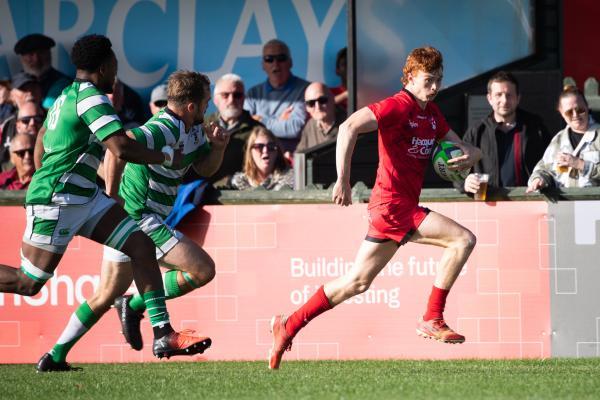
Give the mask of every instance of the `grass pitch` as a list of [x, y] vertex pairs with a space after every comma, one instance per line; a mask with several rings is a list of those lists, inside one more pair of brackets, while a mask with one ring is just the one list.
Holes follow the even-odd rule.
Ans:
[[269, 371], [265, 362], [197, 362], [126, 364], [79, 364], [84, 369], [78, 372], [37, 374], [33, 365], [0, 365], [0, 374], [2, 378], [1, 399], [41, 399], [45, 400], [78, 398], [89, 399], [168, 399], [362, 399], [509, 399], [556, 399], [560, 398], [597, 399], [600, 392], [600, 359], [548, 359], [544, 360], [490, 360], [422, 361], [391, 360], [387, 361], [329, 361], [283, 362], [280, 371]]

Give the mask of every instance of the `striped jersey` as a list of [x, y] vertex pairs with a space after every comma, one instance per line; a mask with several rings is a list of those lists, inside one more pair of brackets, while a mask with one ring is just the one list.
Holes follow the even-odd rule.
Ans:
[[159, 165], [147, 165], [127, 163], [123, 173], [119, 191], [120, 196], [125, 200], [125, 209], [131, 217], [137, 220], [141, 219], [144, 214], [153, 213], [157, 214], [164, 218], [170, 213], [176, 197], [178, 187], [188, 169], [200, 156], [209, 152], [210, 146], [201, 125], [192, 126], [188, 132], [185, 131], [185, 123], [165, 107], [156, 114], [143, 126], [131, 130], [137, 141], [145, 144], [148, 148], [159, 150], [166, 146], [181, 150], [184, 156], [183, 164], [179, 170]]
[[99, 188], [96, 183], [97, 171], [105, 146], [101, 143], [111, 135], [124, 128], [107, 96], [89, 81], [76, 80], [61, 93], [50, 110], [44, 124], [46, 129], [43, 139], [44, 153], [41, 168], [36, 171], [29, 186], [26, 198], [26, 204], [85, 204], [94, 196]]

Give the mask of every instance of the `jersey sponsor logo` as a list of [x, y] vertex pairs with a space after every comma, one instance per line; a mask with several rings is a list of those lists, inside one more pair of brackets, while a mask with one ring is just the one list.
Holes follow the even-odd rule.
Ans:
[[192, 140], [194, 145], [198, 145], [199, 143], [199, 131], [200, 129], [196, 126], [194, 126], [191, 131], [190, 134]]
[[424, 159], [429, 157], [433, 148], [435, 141], [433, 138], [429, 139], [416, 137], [413, 137], [411, 141], [411, 146], [408, 150], [408, 154], [416, 158]]

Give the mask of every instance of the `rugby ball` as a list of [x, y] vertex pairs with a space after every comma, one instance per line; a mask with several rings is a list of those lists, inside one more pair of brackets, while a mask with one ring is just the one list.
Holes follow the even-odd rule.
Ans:
[[432, 156], [432, 161], [434, 169], [438, 176], [447, 181], [458, 182], [465, 180], [469, 173], [469, 169], [457, 171], [452, 171], [448, 169], [448, 160], [463, 155], [462, 151], [455, 143], [448, 141], [440, 141], [434, 149]]

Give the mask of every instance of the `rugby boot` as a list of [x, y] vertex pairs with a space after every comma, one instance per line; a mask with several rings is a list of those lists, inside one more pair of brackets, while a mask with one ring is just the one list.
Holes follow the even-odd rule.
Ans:
[[126, 295], [115, 298], [114, 306], [118, 314], [121, 325], [121, 329], [127, 343], [129, 343], [132, 349], [140, 351], [143, 347], [143, 341], [140, 326], [140, 322], [143, 317], [143, 312], [139, 312], [132, 309], [129, 305], [132, 295]]
[[279, 369], [280, 363], [283, 355], [285, 351], [290, 351], [292, 347], [292, 337], [289, 336], [285, 328], [285, 324], [288, 318], [283, 315], [277, 315], [272, 317], [270, 324], [270, 331], [272, 335], [272, 346], [269, 352], [269, 369]]
[[418, 322], [416, 330], [417, 335], [427, 338], [433, 339], [444, 343], [459, 344], [465, 342], [465, 337], [457, 333], [448, 326], [443, 319], [434, 319], [425, 321], [421, 318]]
[[72, 367], [69, 363], [65, 362], [55, 362], [52, 358], [51, 353], [45, 353], [38, 362], [36, 366], [36, 370], [39, 374], [39, 372], [59, 372], [78, 371], [82, 369], [78, 367]]
[[197, 336], [194, 330], [187, 329], [180, 332], [176, 332], [174, 331], [158, 339], [154, 339], [153, 350], [153, 354], [160, 359], [164, 357], [169, 358], [172, 356], [181, 355], [188, 355], [201, 354], [211, 346], [212, 342], [210, 338], [206, 337]]

